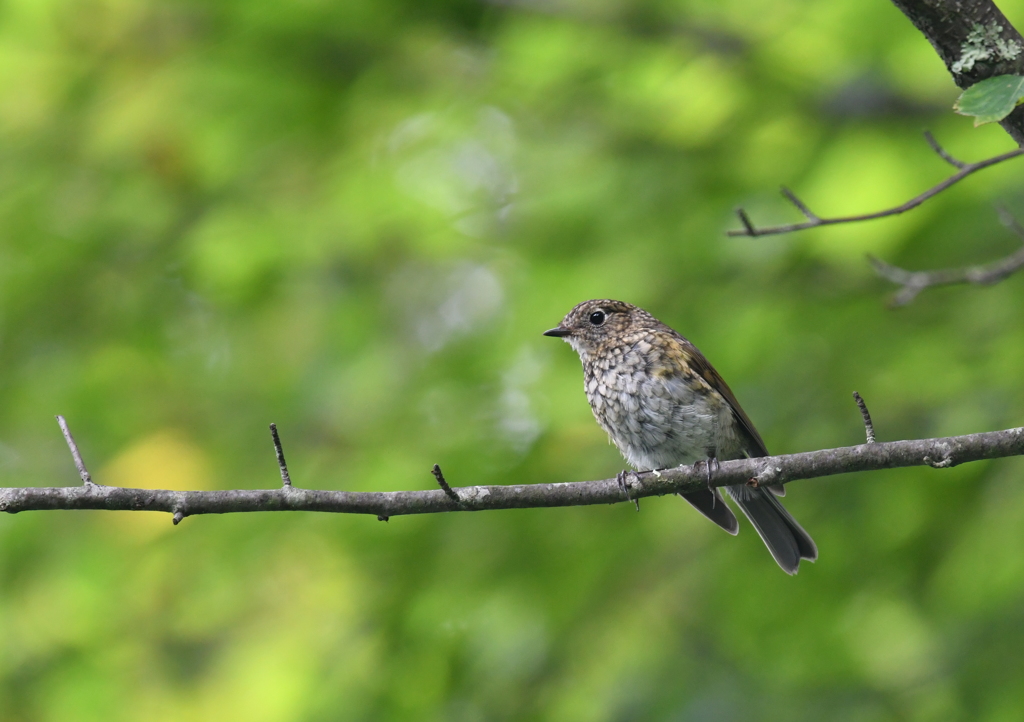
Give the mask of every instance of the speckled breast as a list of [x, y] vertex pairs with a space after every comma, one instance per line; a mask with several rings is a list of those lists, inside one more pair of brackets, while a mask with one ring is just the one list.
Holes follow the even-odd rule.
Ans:
[[637, 469], [659, 469], [685, 464], [710, 457], [727, 458], [738, 446], [731, 410], [727, 402], [701, 379], [675, 364], [667, 362], [659, 347], [643, 337], [631, 345], [612, 350], [595, 359], [585, 361], [585, 390], [595, 417], [630, 464]]

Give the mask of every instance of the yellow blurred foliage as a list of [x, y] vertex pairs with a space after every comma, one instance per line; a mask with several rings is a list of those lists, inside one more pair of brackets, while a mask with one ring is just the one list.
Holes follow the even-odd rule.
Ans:
[[[97, 476], [98, 482], [114, 486], [154, 489], [185, 490], [203, 490], [211, 488], [208, 460], [200, 447], [175, 429], [163, 429], [135, 441], [114, 458]], [[120, 512], [113, 515], [113, 522], [119, 532], [126, 531], [140, 538], [149, 538], [173, 528], [169, 514], [154, 512]]]

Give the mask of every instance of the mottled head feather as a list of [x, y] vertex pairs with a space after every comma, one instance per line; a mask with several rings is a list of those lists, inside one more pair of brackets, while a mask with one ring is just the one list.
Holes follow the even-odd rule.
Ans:
[[546, 333], [550, 335], [563, 337], [580, 355], [596, 353], [609, 340], [619, 341], [639, 330], [662, 325], [644, 310], [625, 302], [611, 299], [596, 299], [582, 302], [573, 308], [563, 319], [558, 327]]

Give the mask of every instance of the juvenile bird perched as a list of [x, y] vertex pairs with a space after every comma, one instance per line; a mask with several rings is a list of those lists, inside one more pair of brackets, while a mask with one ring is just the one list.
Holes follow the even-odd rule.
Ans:
[[[635, 305], [613, 300], [588, 300], [574, 307], [557, 327], [546, 331], [543, 335], [563, 338], [579, 354], [584, 368], [585, 391], [595, 417], [631, 466], [638, 470], [656, 470], [703, 461], [708, 464], [709, 481], [712, 466], [718, 461], [769, 455], [762, 439], [726, 383], [696, 347], [680, 334]], [[748, 518], [781, 568], [789, 574], [796, 574], [801, 559], [816, 560], [818, 551], [812, 539], [775, 497], [786, 494], [782, 486], [752, 488], [742, 484], [724, 488]], [[703, 514], [732, 535], [738, 534], [738, 520], [722, 499], [718, 487], [680, 494]]]

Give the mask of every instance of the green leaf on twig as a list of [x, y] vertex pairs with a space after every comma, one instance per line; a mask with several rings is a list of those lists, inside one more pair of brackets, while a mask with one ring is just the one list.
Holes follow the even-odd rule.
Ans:
[[954, 105], [954, 110], [960, 114], [975, 117], [974, 126], [1002, 120], [1024, 99], [1024, 76], [1014, 75], [1000, 75], [980, 81], [966, 89]]

